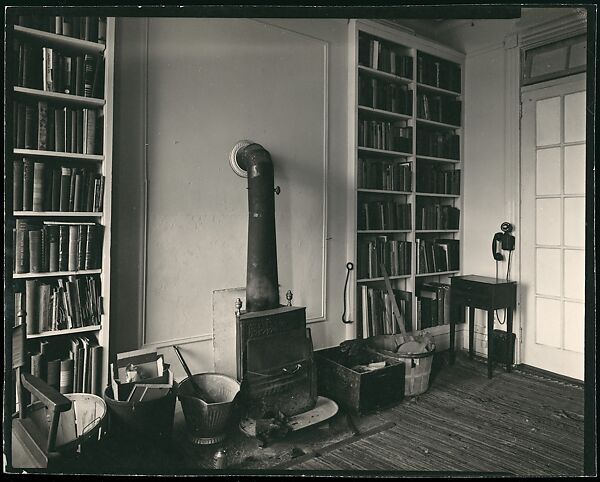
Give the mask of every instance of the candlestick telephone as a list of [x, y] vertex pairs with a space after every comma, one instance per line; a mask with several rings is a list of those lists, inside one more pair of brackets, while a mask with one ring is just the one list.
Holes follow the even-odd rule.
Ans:
[[500, 243], [502, 250], [511, 251], [515, 249], [515, 237], [510, 234], [512, 232], [513, 228], [512, 224], [508, 222], [503, 222], [500, 227], [501, 231], [494, 234], [492, 242], [492, 252], [493, 258], [497, 261], [501, 261], [505, 259], [502, 253], [498, 251], [498, 244]]

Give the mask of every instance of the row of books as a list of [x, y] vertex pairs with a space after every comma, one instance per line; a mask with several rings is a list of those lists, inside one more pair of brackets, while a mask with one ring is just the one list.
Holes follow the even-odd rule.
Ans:
[[458, 160], [460, 156], [460, 136], [450, 131], [443, 131], [421, 127], [418, 129], [416, 146], [418, 155], [437, 157]]
[[61, 16], [39, 15], [23, 15], [18, 17], [17, 22], [18, 25], [52, 33], [103, 44], [106, 44], [106, 30], [107, 22], [106, 17], [90, 16]]
[[360, 188], [409, 192], [412, 188], [412, 164], [402, 159], [388, 160], [382, 160], [359, 157], [358, 162], [357, 183]]
[[421, 329], [448, 324], [450, 323], [451, 309], [450, 299], [451, 293], [450, 288], [450, 284], [432, 281], [423, 283], [418, 289], [417, 300], [417, 328]]
[[56, 221], [43, 221], [43, 223], [22, 219], [17, 219], [13, 234], [15, 250], [14, 261], [14, 273], [38, 273], [87, 270], [100, 268], [103, 237], [103, 226], [95, 223], [84, 223]]
[[358, 279], [369, 279], [382, 277], [383, 273], [381, 267], [382, 263], [386, 271], [389, 276], [397, 276], [410, 274], [411, 266], [411, 242], [402, 240], [392, 239], [387, 236], [378, 236], [373, 240], [358, 240], [358, 260], [357, 273]]
[[412, 78], [413, 74], [413, 61], [412, 57], [403, 53], [391, 43], [379, 40], [379, 39], [363, 35], [359, 35], [359, 42], [358, 62], [361, 65], [386, 72], [406, 78]]
[[392, 305], [392, 300], [389, 294], [386, 290], [362, 285], [360, 299], [359, 313], [361, 313], [362, 331], [363, 338], [385, 334], [396, 334], [401, 333], [400, 324], [403, 324], [407, 332], [413, 332], [412, 321], [412, 293], [404, 290], [394, 289], [392, 291], [397, 304], [401, 319], [396, 318]]
[[358, 213], [357, 226], [359, 230], [407, 230], [411, 229], [411, 203], [402, 203], [398, 201], [389, 200], [387, 201], [373, 201], [359, 202]]
[[400, 152], [412, 152], [412, 127], [407, 127], [405, 122], [393, 122], [363, 119], [359, 119], [358, 126], [358, 146]]
[[25, 290], [15, 293], [15, 312], [25, 311], [24, 318], [28, 335], [44, 332], [100, 325], [101, 319], [100, 278], [96, 275], [88, 275], [79, 277], [71, 276], [49, 280], [29, 279], [25, 280]]
[[358, 80], [358, 105], [364, 106], [401, 114], [412, 115], [412, 93], [405, 84], [397, 84], [379, 79], [362, 76]]
[[104, 57], [89, 54], [73, 55], [67, 55], [54, 48], [42, 47], [25, 42], [21, 42], [15, 45], [15, 56], [17, 60], [16, 78], [14, 81], [16, 86], [37, 89], [49, 92], [54, 92], [94, 98], [104, 98]]
[[415, 242], [417, 255], [416, 262], [416, 270], [417, 274], [422, 274], [451, 271], [455, 271], [459, 270], [459, 240], [451, 239], [425, 239], [417, 238]]
[[449, 229], [459, 229], [460, 215], [460, 210], [453, 206], [437, 204], [432, 204], [430, 205], [423, 206], [416, 210], [416, 229], [428, 230]]
[[67, 212], [101, 212], [103, 207], [105, 177], [91, 168], [48, 165], [44, 162], [35, 162], [29, 158], [13, 160], [13, 210], [18, 211], [32, 211], [37, 212], [44, 211]]
[[422, 93], [417, 94], [417, 118], [459, 126], [461, 125], [461, 102], [452, 98], [445, 96]]
[[417, 82], [460, 93], [461, 89], [461, 70], [459, 65], [430, 55], [419, 52], [417, 58]]
[[442, 169], [438, 166], [423, 164], [418, 167], [418, 175], [416, 181], [416, 187], [418, 192], [428, 193], [451, 194], [460, 195], [461, 172], [459, 169], [449, 170]]
[[93, 109], [65, 107], [42, 101], [36, 102], [15, 102], [13, 113], [14, 128], [13, 139], [15, 148], [34, 149], [48, 151], [87, 154], [102, 154], [104, 116], [102, 109]]
[[93, 336], [76, 336], [70, 339], [70, 347], [58, 349], [52, 342], [45, 340], [40, 343], [39, 351], [30, 354], [30, 370], [31, 374], [41, 379], [64, 394], [71, 393], [89, 393], [101, 396], [101, 381], [103, 348]]

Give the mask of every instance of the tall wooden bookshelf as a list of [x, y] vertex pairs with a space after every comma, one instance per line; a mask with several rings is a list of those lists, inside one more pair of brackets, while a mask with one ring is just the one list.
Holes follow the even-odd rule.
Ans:
[[[362, 337], [384, 333], [399, 333], [400, 329], [383, 316], [378, 329], [373, 327], [373, 317], [390, 302], [383, 299], [386, 290], [382, 273], [375, 268], [383, 255], [393, 289], [398, 291], [397, 300], [402, 298], [401, 309], [407, 331], [425, 330], [434, 335], [449, 333], [448, 313], [438, 321], [423, 323], [422, 302], [418, 300], [426, 289], [422, 283], [437, 282], [449, 284], [450, 278], [461, 271], [462, 182], [464, 54], [377, 22], [356, 20], [351, 22], [349, 33], [349, 140], [350, 149], [349, 190], [353, 195], [348, 202], [349, 234], [348, 258], [354, 260], [355, 289], [351, 295], [352, 319], [356, 321], [355, 336]], [[428, 247], [436, 244], [437, 262], [429, 259], [424, 270], [416, 246], [422, 244]], [[370, 288], [382, 294], [374, 312]], [[455, 260], [443, 259], [444, 249], [453, 251]], [[407, 249], [410, 253], [409, 259], [403, 258]]]
[[[68, 357], [72, 341], [81, 337], [99, 345], [96, 383], [88, 382], [85, 387], [73, 385], [71, 391], [95, 393], [100, 396], [108, 380], [110, 277], [113, 82], [115, 25], [114, 18], [52, 16], [30, 9], [23, 17], [12, 14], [7, 17], [7, 111], [5, 131], [5, 339], [9, 343], [12, 327], [21, 320], [28, 321], [28, 314], [18, 317], [17, 299], [26, 304], [26, 283], [50, 285], [50, 302], [36, 301], [37, 307], [52, 306], [55, 290], [61, 279], [64, 286], [69, 282], [85, 291], [81, 316], [76, 320], [73, 312], [69, 321], [62, 315], [44, 315], [44, 325], [28, 328], [26, 344], [28, 355], [36, 353], [42, 342], [51, 352], [60, 352], [59, 358]], [[59, 266], [52, 243], [57, 243], [56, 234], [70, 223], [80, 233], [85, 230], [86, 234], [77, 240], [82, 243], [92, 229], [96, 240], [81, 248], [76, 266]], [[45, 246], [41, 266], [34, 267], [33, 258], [17, 270], [17, 253], [23, 252], [23, 244], [16, 245], [18, 239], [14, 229], [24, 221], [28, 223], [27, 230], [42, 231], [49, 237], [38, 246]], [[59, 180], [70, 171], [81, 187], [66, 189], [72, 193], [78, 193], [80, 201], [74, 200], [72, 208], [67, 208], [51, 197], [57, 193], [51, 176], [60, 173]], [[44, 174], [33, 178], [34, 205], [18, 201], [27, 181], [14, 168], [27, 162]], [[29, 142], [24, 146], [19, 137], [24, 124], [20, 119], [19, 105], [31, 105], [36, 118], [27, 128], [35, 127], [38, 143]], [[67, 147], [67, 137], [62, 141], [53, 120], [63, 121], [62, 112], [78, 125], [71, 133], [76, 139], [72, 147]], [[80, 280], [94, 280], [97, 296], [86, 298], [88, 285]], [[7, 389], [14, 387], [14, 381], [5, 385]], [[45, 231], [52, 222], [57, 227]], [[60, 303], [56, 303], [55, 314], [59, 312]], [[84, 80], [87, 66], [90, 73]], [[93, 370], [90, 363], [85, 372]], [[36, 316], [37, 324], [43, 315]], [[60, 194], [66, 192], [61, 185]], [[29, 69], [29, 76], [22, 72]]]

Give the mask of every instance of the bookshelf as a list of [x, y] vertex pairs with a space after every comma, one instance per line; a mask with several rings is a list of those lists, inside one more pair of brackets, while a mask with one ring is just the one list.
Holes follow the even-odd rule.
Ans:
[[[5, 156], [5, 273], [5, 334], [10, 332], [20, 310], [25, 312], [24, 319], [27, 325], [27, 350], [30, 360], [29, 370], [65, 393], [72, 391], [101, 394], [108, 380], [109, 335], [113, 88], [115, 22], [113, 18], [36, 15], [7, 18], [7, 65], [14, 66], [7, 76], [7, 112]], [[57, 359], [61, 370], [57, 382], [55, 373], [51, 376], [50, 361], [55, 368]], [[64, 368], [70, 365], [73, 371], [65, 377]]]
[[[357, 331], [349, 336], [361, 337], [385, 333], [400, 333], [399, 327], [391, 316], [391, 302], [388, 298], [383, 275], [375, 267], [383, 258], [407, 331], [427, 330], [435, 335], [449, 333], [447, 293], [450, 277], [460, 273], [460, 248], [462, 197], [462, 149], [464, 54], [374, 21], [354, 20], [349, 31], [349, 118], [350, 166], [348, 184], [353, 195], [348, 202], [349, 238], [348, 256], [355, 264], [354, 289], [350, 296]], [[418, 248], [435, 250], [437, 264], [431, 259], [419, 261]], [[435, 316], [423, 308], [437, 311]]]

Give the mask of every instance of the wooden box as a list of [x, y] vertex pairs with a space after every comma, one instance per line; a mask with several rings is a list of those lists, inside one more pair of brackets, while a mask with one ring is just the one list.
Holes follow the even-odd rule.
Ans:
[[[403, 399], [405, 387], [405, 367], [402, 361], [385, 355], [364, 350], [355, 351], [351, 354], [340, 347], [335, 347], [315, 351], [315, 359], [317, 366], [317, 373], [318, 393], [332, 399], [345, 408], [355, 413], [363, 413], [379, 407], [390, 405]], [[387, 362], [385, 367], [368, 372], [361, 372], [351, 369], [356, 366], [381, 361]]]

